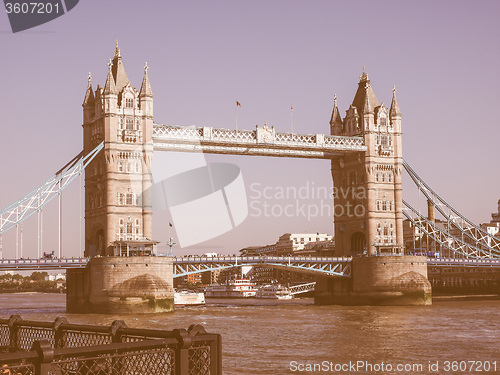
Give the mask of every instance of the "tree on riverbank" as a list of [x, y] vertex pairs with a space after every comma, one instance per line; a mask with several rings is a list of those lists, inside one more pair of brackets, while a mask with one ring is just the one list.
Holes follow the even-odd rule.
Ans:
[[0, 293], [25, 292], [25, 291], [42, 292], [59, 292], [65, 289], [65, 281], [57, 280], [52, 281], [46, 279], [48, 275], [47, 272], [34, 272], [29, 276], [22, 277], [24, 276], [17, 274], [8, 274], [0, 275]]

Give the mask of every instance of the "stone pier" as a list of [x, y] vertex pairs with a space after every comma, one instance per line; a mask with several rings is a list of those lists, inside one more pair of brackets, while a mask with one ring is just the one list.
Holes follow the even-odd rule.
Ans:
[[112, 256], [108, 257], [93, 257], [85, 269], [67, 269], [67, 295], [66, 306], [67, 312], [74, 313], [149, 313], [174, 311], [173, 269], [171, 257], [142, 256], [128, 257]]
[[354, 257], [352, 261], [352, 278], [333, 278], [317, 277], [315, 304], [360, 305], [430, 305], [432, 301], [431, 285], [427, 278], [427, 266], [426, 257], [422, 256], [368, 256], [364, 257]]

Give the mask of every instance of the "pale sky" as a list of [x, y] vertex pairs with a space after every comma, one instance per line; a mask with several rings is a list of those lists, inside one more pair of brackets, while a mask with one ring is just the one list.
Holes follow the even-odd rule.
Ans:
[[[476, 223], [488, 222], [500, 196], [500, 176], [498, 172], [500, 122], [494, 115], [500, 99], [498, 64], [500, 60], [500, 2], [496, 1], [188, 1], [112, 1], [82, 0], [72, 11], [56, 20], [27, 31], [12, 34], [5, 12], [0, 12], [1, 81], [0, 102], [0, 208], [7, 206], [41, 183], [82, 149], [82, 103], [90, 70], [94, 87], [105, 82], [108, 59], [112, 57], [118, 39], [127, 73], [133, 85], [139, 88], [142, 80], [144, 61], [148, 62], [150, 80], [154, 94], [156, 123], [235, 128], [235, 100], [242, 104], [238, 114], [238, 128], [253, 129], [264, 121], [282, 131], [290, 131], [290, 105], [294, 106], [293, 119], [294, 131], [300, 133], [328, 133], [334, 93], [343, 115], [352, 101], [364, 64], [378, 99], [389, 107], [394, 83], [402, 115], [404, 157], [435, 190], [457, 209]], [[255, 202], [248, 218], [234, 230], [200, 245], [176, 250], [180, 254], [213, 251], [231, 254], [246, 246], [274, 243], [281, 234], [288, 232], [332, 232], [332, 217], [320, 214], [308, 219], [299, 208], [292, 217], [267, 217], [254, 208], [265, 202], [278, 209], [296, 202], [274, 197], [265, 200], [256, 197], [267, 187], [272, 193], [287, 187], [312, 190], [332, 187], [329, 161], [321, 160], [207, 155], [207, 161], [234, 163], [241, 168], [250, 203]], [[78, 187], [75, 183], [64, 197], [64, 254], [70, 256], [79, 254]], [[44, 251], [57, 250], [56, 202], [45, 212]], [[23, 225], [24, 256], [36, 256], [36, 219]], [[165, 243], [168, 214], [155, 213], [154, 238]], [[13, 257], [15, 240], [12, 232], [3, 235], [3, 257]], [[411, 202], [419, 202], [414, 188], [405, 183], [404, 198]], [[322, 198], [309, 196], [298, 203], [318, 207]]]

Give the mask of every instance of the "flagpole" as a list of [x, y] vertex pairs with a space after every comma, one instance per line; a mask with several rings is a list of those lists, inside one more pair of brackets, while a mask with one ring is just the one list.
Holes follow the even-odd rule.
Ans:
[[238, 111], [238, 107], [242, 107], [241, 106], [240, 102], [236, 100], [235, 115], [236, 113], [236, 131], [238, 128], [238, 116], [237, 118]]
[[291, 106], [291, 133], [293, 133], [293, 106]]

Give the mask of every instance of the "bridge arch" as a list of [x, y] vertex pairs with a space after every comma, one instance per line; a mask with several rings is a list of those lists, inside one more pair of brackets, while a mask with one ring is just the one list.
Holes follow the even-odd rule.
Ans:
[[351, 237], [350, 251], [352, 255], [359, 254], [363, 253], [367, 248], [367, 244], [366, 237], [364, 233], [359, 231], [352, 234]]

